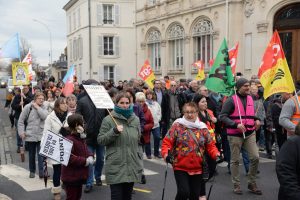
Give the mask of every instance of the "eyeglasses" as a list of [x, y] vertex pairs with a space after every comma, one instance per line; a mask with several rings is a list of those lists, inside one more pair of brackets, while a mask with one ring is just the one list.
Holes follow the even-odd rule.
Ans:
[[176, 85], [169, 85], [172, 87], [176, 87]]

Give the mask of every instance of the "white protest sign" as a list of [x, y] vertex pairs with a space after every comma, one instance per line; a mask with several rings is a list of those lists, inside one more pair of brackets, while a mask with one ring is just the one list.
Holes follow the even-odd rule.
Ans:
[[43, 134], [43, 138], [41, 142], [39, 154], [43, 156], [47, 157], [64, 165], [67, 166], [69, 161], [73, 144], [73, 142], [62, 136], [58, 134], [56, 134], [48, 130], [44, 136]]
[[112, 109], [114, 108], [114, 104], [112, 100], [104, 87], [99, 85], [83, 85], [86, 91], [93, 102], [96, 108], [108, 109]]

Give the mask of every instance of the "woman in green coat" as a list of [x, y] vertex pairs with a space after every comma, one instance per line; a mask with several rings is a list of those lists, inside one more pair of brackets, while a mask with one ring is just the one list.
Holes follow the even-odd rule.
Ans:
[[143, 169], [142, 164], [143, 155], [139, 143], [141, 134], [140, 131], [140, 123], [138, 117], [134, 114], [132, 105], [130, 102], [130, 97], [125, 93], [119, 93], [115, 99], [116, 104], [113, 111], [111, 112], [112, 116], [104, 117], [97, 140], [100, 145], [106, 145], [105, 168], [106, 183], [110, 185], [111, 193], [111, 200], [130, 200], [133, 188], [134, 182], [140, 182]]

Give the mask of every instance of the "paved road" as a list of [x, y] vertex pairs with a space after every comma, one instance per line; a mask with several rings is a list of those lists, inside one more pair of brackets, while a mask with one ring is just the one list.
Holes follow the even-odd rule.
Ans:
[[[28, 157], [26, 154], [26, 160], [23, 164], [20, 159], [20, 155], [16, 153], [15, 131], [10, 128], [10, 123], [6, 112], [3, 108], [4, 102], [4, 91], [0, 90], [0, 200], [8, 199], [1, 195], [5, 195], [14, 200], [48, 200], [53, 199], [49, 189], [52, 185], [51, 176], [48, 181], [48, 188], [45, 188], [43, 180], [37, 178], [33, 179], [29, 179], [28, 162]], [[227, 172], [227, 168], [219, 166], [218, 168], [218, 174], [213, 181], [207, 184], [207, 192], [212, 183], [213, 185], [210, 200], [217, 200], [228, 199], [237, 200], [241, 199], [246, 200], [250, 199], [255, 200], [277, 199], [279, 185], [275, 173], [275, 161], [270, 159], [262, 158], [266, 155], [261, 152], [260, 164], [259, 168], [260, 172], [257, 183], [263, 192], [263, 196], [257, 196], [252, 194], [247, 191], [247, 180], [242, 166], [240, 167], [241, 171], [242, 188], [245, 193], [241, 196], [234, 195], [232, 191], [232, 185], [230, 181], [230, 176]], [[135, 193], [133, 196], [133, 200], [160, 200], [161, 198], [166, 166], [162, 160], [149, 160], [145, 159], [144, 164], [147, 177], [147, 184], [143, 185], [139, 184], [135, 184]], [[108, 186], [104, 185], [105, 186], [94, 186], [94, 190], [88, 194], [83, 194], [83, 200], [94, 199], [110, 199], [110, 191]], [[176, 193], [176, 186], [172, 169], [168, 167], [168, 171], [165, 196], [165, 200], [174, 200]], [[50, 174], [52, 174], [51, 170], [52, 170], [50, 165], [49, 168]]]

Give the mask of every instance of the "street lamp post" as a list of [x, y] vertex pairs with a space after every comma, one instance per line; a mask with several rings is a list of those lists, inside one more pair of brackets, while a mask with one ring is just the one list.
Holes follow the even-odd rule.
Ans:
[[52, 72], [52, 35], [50, 30], [48, 26], [44, 23], [36, 19], [33, 19], [33, 21], [34, 21], [41, 24], [45, 27], [46, 27], [47, 31], [48, 30], [50, 38], [50, 56], [49, 54], [50, 62], [50, 68]]

